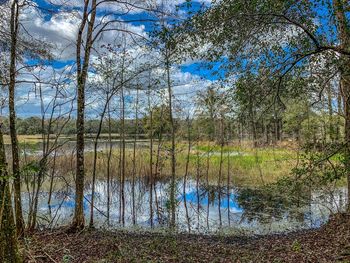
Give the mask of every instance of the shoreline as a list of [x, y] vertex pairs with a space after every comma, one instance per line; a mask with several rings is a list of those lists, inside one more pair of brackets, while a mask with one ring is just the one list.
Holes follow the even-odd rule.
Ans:
[[86, 229], [77, 233], [69, 233], [65, 227], [52, 230], [37, 231], [29, 234], [22, 244], [22, 249], [27, 262], [166, 262], [350, 262], [350, 214], [338, 214], [331, 218], [329, 222], [320, 228], [285, 233], [256, 236], [214, 236], [199, 234], [174, 234], [166, 233], [136, 232], [124, 230], [112, 231], [93, 229]]

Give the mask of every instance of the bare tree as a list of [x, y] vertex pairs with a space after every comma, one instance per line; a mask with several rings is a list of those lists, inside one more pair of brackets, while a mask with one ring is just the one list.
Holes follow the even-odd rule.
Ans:
[[132, 221], [134, 226], [136, 223], [136, 203], [135, 205], [136, 200], [135, 191], [135, 187], [137, 171], [137, 159], [136, 161], [137, 142], [139, 135], [139, 119], [138, 115], [139, 107], [139, 90], [137, 87], [136, 92], [135, 111], [135, 126], [136, 128], [134, 136], [133, 151], [133, 161], [132, 180]]
[[[28, 219], [28, 229], [32, 230], [36, 229], [38, 208], [40, 190], [49, 169], [49, 165], [51, 161], [56, 162], [56, 156], [57, 150], [67, 142], [66, 140], [60, 141], [60, 138], [65, 127], [70, 120], [73, 106], [73, 99], [69, 99], [69, 95], [65, 90], [64, 77], [67, 72], [60, 72], [58, 79], [55, 79], [55, 74], [53, 74], [52, 79], [46, 82], [52, 84], [48, 86], [42, 83], [40, 71], [39, 70], [39, 75], [35, 77], [39, 83], [35, 83], [35, 92], [39, 92], [38, 97], [40, 101], [41, 109], [41, 121], [42, 155], [37, 164], [38, 170], [34, 180], [31, 185], [33, 189], [33, 199], [29, 208]], [[50, 92], [54, 89], [54, 94], [50, 100], [48, 95], [43, 93], [44, 88], [49, 88]], [[49, 199], [51, 199], [53, 179], [54, 173], [51, 177]], [[61, 111], [62, 107], [68, 106], [68, 110]], [[51, 158], [52, 153], [55, 153], [53, 158]], [[48, 99], [47, 103], [43, 102]]]
[[96, 135], [94, 139], [94, 149], [93, 154], [94, 152], [93, 161], [92, 182], [91, 193], [90, 214], [90, 218], [89, 227], [92, 228], [94, 227], [94, 207], [95, 193], [96, 175], [97, 157], [98, 141], [99, 141], [105, 116], [107, 112], [108, 108], [108, 106], [113, 95], [113, 93], [108, 90], [106, 92], [106, 99], [104, 103], [103, 109], [100, 117], [98, 129]]
[[153, 124], [154, 126], [153, 115], [153, 110], [151, 102], [151, 74], [149, 74], [149, 81], [147, 93], [148, 111], [149, 113], [150, 123], [149, 140], [150, 138], [149, 159], [149, 183], [150, 187], [149, 194], [149, 199], [150, 219], [150, 224], [152, 228], [153, 226], [153, 183], [154, 179], [153, 172], [153, 143], [154, 129]]

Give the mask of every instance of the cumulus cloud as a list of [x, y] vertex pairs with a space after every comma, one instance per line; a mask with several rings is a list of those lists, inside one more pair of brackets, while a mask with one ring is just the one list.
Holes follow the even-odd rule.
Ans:
[[[59, 12], [49, 17], [43, 15], [43, 14], [39, 9], [32, 7], [28, 7], [21, 13], [21, 20], [26, 32], [25, 32], [54, 46], [51, 50], [57, 60], [75, 60], [76, 40], [79, 26], [81, 19], [80, 13], [77, 11], [66, 13], [68, 12]], [[94, 44], [94, 48], [93, 52], [98, 52], [100, 47], [109, 43], [120, 44], [115, 42], [121, 38], [121, 32], [128, 32], [128, 41], [131, 41], [136, 38], [147, 38], [144, 25], [136, 26], [125, 22], [122, 18], [109, 15], [99, 15], [96, 19], [96, 24], [94, 32], [94, 38], [96, 35], [96, 40]]]
[[[16, 90], [18, 116], [25, 116], [40, 115], [43, 104], [49, 112], [53, 102], [59, 88], [59, 98], [55, 103], [62, 103], [62, 111], [67, 112], [71, 109], [72, 101], [75, 102], [75, 83], [74, 64], [66, 61], [76, 61], [76, 38], [81, 18], [81, 11], [78, 7], [82, 7], [83, 1], [73, 0], [74, 1], [46, 0], [48, 2], [60, 5], [67, 4], [72, 8], [68, 13], [63, 7], [58, 7], [56, 12], [48, 14], [38, 8], [34, 5], [28, 6], [21, 12], [22, 33], [27, 34], [44, 42], [49, 43], [49, 47], [54, 56], [54, 62], [60, 62], [61, 68], [51, 65], [23, 67], [18, 77], [19, 82]], [[143, 12], [148, 8], [152, 8], [162, 3], [160, 0], [148, 1], [142, 1], [134, 0], [124, 4], [109, 3], [101, 4], [101, 9], [106, 11], [99, 12], [96, 21], [95, 35], [105, 24], [104, 32], [97, 36], [91, 58], [91, 68], [89, 74], [89, 82], [92, 83], [97, 80], [104, 80], [99, 72], [94, 70], [94, 64], [102, 57], [112, 56], [106, 47], [110, 45], [120, 51], [125, 44], [130, 61], [127, 65], [127, 74], [134, 74], [143, 67], [154, 67], [151, 73], [153, 79], [162, 80], [157, 84], [160, 91], [166, 94], [165, 73], [163, 59], [158, 51], [147, 48], [142, 42], [148, 37], [146, 25], [141, 23], [134, 24], [125, 22], [124, 17], [115, 14], [124, 11], [135, 14]], [[176, 107], [188, 109], [193, 106], [194, 97], [198, 91], [211, 84], [210, 80], [204, 80], [193, 74], [181, 71], [179, 65], [174, 65], [171, 69], [171, 78]], [[101, 108], [101, 101], [88, 97], [87, 106], [87, 113], [93, 116]], [[148, 73], [139, 75], [135, 81], [144, 85], [149, 77]], [[169, 10], [173, 10], [177, 4], [185, 3], [185, 0], [177, 0], [175, 1], [167, 1]], [[19, 68], [32, 61], [22, 61], [23, 65], [18, 65]], [[44, 97], [40, 98], [39, 87]], [[129, 95], [134, 98], [134, 94], [132, 90]], [[121, 58], [116, 57], [116, 61]]]

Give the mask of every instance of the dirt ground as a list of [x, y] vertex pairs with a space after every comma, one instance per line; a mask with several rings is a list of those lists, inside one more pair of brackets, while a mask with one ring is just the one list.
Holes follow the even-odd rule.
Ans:
[[115, 231], [87, 230], [77, 233], [68, 233], [66, 228], [62, 228], [50, 231], [46, 230], [33, 233], [27, 236], [22, 244], [22, 251], [27, 262], [153, 262], [288, 262], [350, 262], [350, 215], [341, 214], [333, 217], [328, 224], [319, 229], [285, 234], [286, 235], [273, 235], [250, 237], [227, 237], [179, 234], [175, 235], [167, 234], [157, 234], [148, 232], [138, 233], [123, 231]]

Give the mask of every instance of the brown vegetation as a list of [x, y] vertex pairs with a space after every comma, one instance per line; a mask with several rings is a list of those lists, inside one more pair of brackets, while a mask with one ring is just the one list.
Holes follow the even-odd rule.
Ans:
[[299, 262], [348, 262], [350, 258], [350, 216], [343, 214], [334, 217], [328, 224], [317, 230], [311, 230], [280, 235], [274, 235], [251, 237], [234, 237], [218, 236], [210, 237], [202, 235], [139, 233], [121, 231], [115, 232], [107, 232], [100, 230], [83, 231], [75, 234], [67, 234], [64, 228], [51, 231], [40, 231], [33, 234], [22, 246], [28, 262]]

